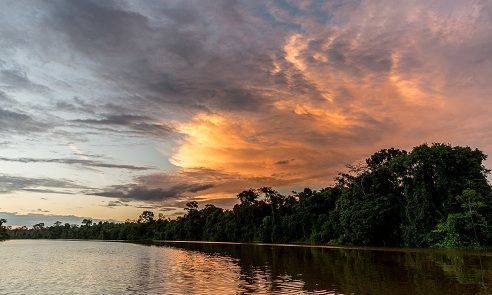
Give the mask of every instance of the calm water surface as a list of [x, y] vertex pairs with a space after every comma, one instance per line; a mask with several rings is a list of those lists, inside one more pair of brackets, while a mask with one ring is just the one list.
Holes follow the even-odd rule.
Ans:
[[163, 243], [153, 246], [115, 242], [30, 240], [0, 241], [0, 294], [247, 294], [365, 294], [369, 295], [428, 294], [492, 294], [488, 286], [492, 286], [492, 252], [443, 251], [379, 251], [355, 249], [336, 249], [301, 247], [183, 243]]

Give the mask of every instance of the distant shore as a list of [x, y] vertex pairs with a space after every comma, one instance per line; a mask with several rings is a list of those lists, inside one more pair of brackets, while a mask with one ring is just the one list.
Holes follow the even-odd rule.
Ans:
[[307, 189], [286, 195], [270, 187], [244, 190], [236, 195], [237, 203], [232, 209], [224, 209], [211, 204], [201, 204], [191, 199], [184, 207], [185, 214], [174, 219], [146, 210], [141, 213], [137, 220], [129, 220], [123, 223], [106, 222], [84, 219], [80, 225], [58, 222], [51, 225], [39, 223], [30, 228], [25, 227], [8, 229], [2, 225], [8, 222], [0, 218], [0, 233], [16, 239], [84, 239], [140, 241], [144, 240], [187, 241], [223, 241], [241, 243], [259, 242], [263, 245], [311, 245], [384, 247], [395, 248], [466, 248], [485, 249], [492, 246], [492, 188], [487, 179], [490, 172], [483, 164], [487, 156], [478, 149], [436, 143], [431, 145], [424, 144], [416, 147], [410, 152], [393, 148], [380, 150], [369, 157], [364, 164], [348, 167], [348, 171], [339, 174], [335, 184], [319, 190]]

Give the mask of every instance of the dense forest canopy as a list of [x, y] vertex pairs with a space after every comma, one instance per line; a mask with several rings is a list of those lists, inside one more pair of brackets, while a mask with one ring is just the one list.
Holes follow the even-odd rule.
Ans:
[[[292, 242], [382, 246], [427, 247], [484, 247], [492, 245], [492, 189], [487, 180], [488, 171], [483, 165], [486, 155], [477, 149], [443, 144], [423, 145], [416, 147], [410, 152], [392, 148], [381, 150], [370, 156], [363, 164], [348, 167], [348, 171], [337, 176], [335, 185], [319, 190], [306, 189], [286, 196], [268, 187], [247, 190], [238, 194], [239, 204], [229, 211], [210, 204], [200, 210], [195, 200], [186, 205], [186, 214], [173, 220], [162, 217], [156, 218], [152, 211], [144, 211], [137, 221], [121, 223], [104, 222], [94, 223], [90, 220], [84, 220], [82, 226], [57, 223], [48, 227], [40, 223], [30, 229], [24, 228], [11, 229], [8, 233], [11, 238], [48, 238], [134, 240], [193, 240], [284, 243]], [[6, 232], [1, 220], [0, 225], [0, 237]]]

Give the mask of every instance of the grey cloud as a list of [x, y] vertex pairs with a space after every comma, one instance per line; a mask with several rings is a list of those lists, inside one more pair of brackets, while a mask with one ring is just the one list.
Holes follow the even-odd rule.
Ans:
[[58, 179], [44, 178], [33, 178], [16, 176], [6, 175], [0, 175], [0, 193], [11, 193], [17, 191], [32, 191], [43, 192], [44, 188], [53, 188], [57, 189], [57, 193], [60, 193], [59, 189], [65, 189], [69, 190], [74, 189], [80, 190], [81, 189], [87, 189], [89, 188], [75, 183], [69, 180]]
[[[148, 36], [152, 31], [147, 22], [145, 17], [137, 13], [126, 11], [113, 2], [79, 1], [74, 2], [56, 1], [50, 1], [46, 3], [51, 12], [50, 18], [45, 21], [53, 30], [62, 32], [68, 43], [72, 45], [74, 49], [81, 52], [91, 59], [109, 58], [111, 56], [115, 59], [122, 59], [132, 53], [137, 53], [140, 47], [144, 47], [146, 43], [138, 42]], [[134, 38], [140, 36], [142, 38]]]
[[94, 114], [96, 109], [100, 107], [95, 105], [89, 104], [77, 97], [74, 97], [72, 101], [63, 100], [61, 101], [56, 101], [55, 106], [56, 110], [66, 111], [70, 112], [79, 113], [83, 113]]
[[128, 185], [116, 185], [106, 190], [88, 193], [88, 194], [106, 197], [131, 200], [150, 201], [160, 201], [179, 198], [180, 197], [187, 193], [194, 193], [212, 188], [214, 184], [188, 184], [182, 183], [180, 184], [176, 184], [170, 187], [164, 188], [150, 188], [134, 184]]
[[[89, 118], [69, 120], [76, 127], [80, 127], [94, 129], [101, 132], [126, 133], [131, 133], [141, 135], [152, 135], [159, 138], [166, 137], [176, 132], [172, 126], [158, 121], [149, 116], [132, 114], [131, 106], [116, 105], [111, 103], [99, 104], [91, 104], [75, 96], [72, 101], [57, 101], [55, 105], [56, 110], [71, 112], [78, 115], [83, 114], [88, 115]], [[97, 113], [96, 110], [105, 110], [110, 113]]]
[[[29, 188], [25, 188], [21, 190], [23, 191], [32, 192], [46, 194], [63, 194], [70, 195], [74, 194], [73, 192], [57, 190], [49, 189], [41, 189]], [[43, 199], [42, 197], [41, 199]]]
[[0, 108], [0, 133], [11, 133], [23, 134], [37, 132], [44, 132], [51, 128], [49, 124], [37, 121], [30, 116], [26, 114]]
[[[272, 104], [274, 98], [256, 89], [267, 87], [271, 75], [272, 51], [283, 43], [282, 31], [276, 31], [262, 19], [245, 16], [244, 11], [257, 9], [256, 4], [225, 1], [204, 2], [200, 1], [178, 1], [135, 3], [85, 1], [81, 2], [47, 1], [36, 4], [36, 8], [44, 11], [37, 20], [43, 25], [42, 35], [46, 35], [46, 41], [35, 39], [30, 42], [50, 42], [50, 46], [44, 44], [43, 48], [68, 48], [69, 57], [47, 50], [47, 59], [70, 64], [75, 58], [78, 65], [94, 74], [100, 87], [110, 87], [114, 96], [97, 98], [98, 104], [89, 104], [79, 98], [54, 102], [56, 110], [85, 114], [96, 115], [72, 122], [95, 128], [99, 126], [101, 132], [121, 130], [102, 129], [102, 126], [127, 128], [139, 134], [150, 134], [162, 137], [174, 132], [172, 127], [152, 120], [131, 121], [118, 121], [136, 109], [146, 114], [167, 118], [177, 116], [188, 116], [198, 111], [258, 111]], [[97, 115], [95, 111], [107, 107], [108, 113]], [[119, 110], [109, 110], [111, 104], [124, 106]], [[266, 26], [258, 31], [257, 25]], [[27, 9], [21, 5], [18, 9]]]
[[151, 123], [143, 122], [139, 122], [141, 123], [135, 123], [131, 125], [132, 129], [139, 133], [145, 133], [153, 135], [160, 137], [164, 137], [168, 136], [173, 133], [176, 132], [174, 128], [165, 124]]
[[0, 157], [0, 161], [16, 162], [23, 163], [49, 163], [66, 164], [71, 165], [75, 164], [88, 167], [111, 168], [134, 170], [140, 171], [141, 170], [148, 170], [153, 168], [148, 167], [129, 165], [119, 164], [115, 164], [107, 163], [95, 160], [77, 159], [71, 159], [67, 158], [63, 159], [50, 159], [28, 158], [10, 158]]
[[0, 90], [0, 105], [9, 106], [15, 104], [17, 102], [8, 95], [4, 91]]
[[73, 151], [74, 154], [78, 156], [84, 157], [95, 158], [105, 158], [106, 156], [101, 154], [87, 153], [77, 151]]
[[226, 88], [215, 94], [209, 99], [209, 103], [213, 101], [212, 107], [222, 109], [226, 111], [253, 111], [258, 110], [267, 98], [263, 96], [261, 92], [256, 92], [251, 90], [237, 87], [239, 88]]
[[[202, 2], [191, 2], [171, 1], [157, 5], [155, 9], [147, 10], [145, 15], [137, 9], [140, 5], [127, 6], [120, 3], [87, 1], [79, 2], [49, 1], [49, 15], [46, 21], [49, 28], [61, 37], [58, 41], [69, 46], [84, 56], [85, 60], [97, 60], [101, 67], [94, 69], [102, 79], [118, 84], [122, 90], [138, 94], [132, 100], [140, 100], [141, 107], [157, 107], [164, 109], [171, 107], [181, 107], [198, 110], [213, 108], [228, 110], [256, 110], [262, 106], [269, 103], [269, 99], [244, 87], [242, 82], [249, 81], [253, 84], [264, 84], [268, 77], [267, 71], [260, 69], [267, 67], [271, 60], [267, 51], [259, 50], [258, 46], [265, 46], [261, 39], [281, 43], [281, 35], [276, 38], [268, 27], [260, 35], [257, 30], [252, 28], [253, 20], [245, 18], [239, 10], [250, 8], [245, 4], [222, 2], [211, 2], [206, 5]], [[229, 27], [217, 26], [217, 22], [230, 23]], [[230, 29], [241, 30], [241, 34], [230, 31]], [[154, 5], [149, 3], [143, 7]]]
[[126, 207], [128, 206], [139, 209], [150, 210], [157, 210], [160, 212], [164, 212], [179, 211], [180, 215], [184, 208], [180, 207], [172, 207], [164, 206], [157, 204], [134, 205], [123, 203], [119, 201], [109, 201], [107, 205], [104, 207], [108, 207], [113, 208], [120, 206], [124, 206]]
[[174, 132], [174, 129], [170, 126], [161, 123], [157, 123], [149, 117], [129, 114], [114, 114], [110, 115], [106, 115], [99, 119], [82, 119], [72, 120], [72, 122], [76, 123], [99, 126], [108, 126], [123, 127], [128, 128], [134, 132], [138, 133], [147, 134], [151, 134], [157, 136], [167, 136]]
[[182, 210], [182, 208], [174, 207], [168, 207], [156, 204], [151, 204], [147, 205], [137, 205], [132, 207], [139, 209], [153, 210], [157, 210], [161, 212], [166, 212], [178, 210]]
[[[239, 175], [211, 169], [201, 168], [194, 169], [186, 169], [175, 172], [153, 174], [136, 177], [136, 183], [125, 185], [115, 185], [102, 190], [96, 190], [88, 191], [87, 194], [119, 199], [119, 201], [141, 201], [148, 202], [150, 206], [159, 206], [166, 205], [181, 208], [188, 200], [193, 200], [198, 196], [203, 196], [202, 201], [206, 203], [206, 195], [212, 193], [229, 193], [234, 194], [242, 190], [253, 187], [268, 186], [276, 186], [299, 182], [299, 179], [282, 179], [274, 177], [243, 177]], [[232, 202], [227, 201], [228, 205]]]
[[[93, 101], [89, 99], [83, 99], [75, 95], [73, 98], [54, 101], [53, 110], [58, 111], [72, 112], [76, 115], [84, 115], [90, 117], [87, 119], [78, 119], [81, 120], [93, 120], [93, 122], [101, 121], [101, 123], [123, 123], [131, 121], [132, 119], [151, 120], [153, 119], [147, 115], [135, 115], [135, 110], [141, 111], [139, 108], [138, 97], [125, 97], [125, 102], [120, 104], [118, 100], [111, 100], [107, 101], [103, 100], [99, 101]], [[133, 103], [136, 99], [137, 103]]]
[[126, 125], [134, 123], [136, 121], [147, 120], [148, 118], [143, 116], [131, 115], [109, 115], [102, 119], [85, 119], [73, 120], [76, 122], [91, 124], [112, 125]]
[[105, 205], [103, 206], [107, 207], [111, 207], [109, 208], [117, 207], [121, 207], [121, 206], [125, 207], [130, 206], [130, 205], [124, 202], [118, 201], [110, 201]]
[[2, 69], [0, 72], [0, 87], [29, 90], [35, 92], [39, 92], [46, 93], [51, 90], [47, 87], [33, 82], [28, 78], [26, 73], [18, 70], [6, 69]]

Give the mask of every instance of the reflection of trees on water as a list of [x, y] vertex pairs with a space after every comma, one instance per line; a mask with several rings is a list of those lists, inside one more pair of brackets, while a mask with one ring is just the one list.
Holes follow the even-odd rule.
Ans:
[[415, 294], [492, 294], [486, 287], [492, 285], [492, 256], [480, 256], [475, 253], [459, 251], [402, 251], [398, 252], [343, 249], [309, 248], [268, 246], [201, 244], [174, 244], [170, 246], [213, 254], [225, 255], [234, 258], [239, 265], [243, 284], [240, 288], [249, 293], [264, 289], [278, 291], [285, 287], [286, 282], [300, 286], [306, 291], [325, 290], [335, 291], [341, 294], [376, 294], [380, 295]]

